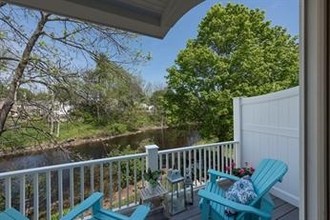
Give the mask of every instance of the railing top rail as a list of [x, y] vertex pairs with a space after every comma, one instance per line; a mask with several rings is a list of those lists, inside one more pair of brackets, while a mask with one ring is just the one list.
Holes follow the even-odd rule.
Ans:
[[100, 164], [104, 163], [120, 161], [124, 160], [142, 158], [147, 156], [147, 154], [145, 153], [140, 153], [138, 154], [133, 154], [121, 156], [91, 160], [75, 162], [49, 166], [26, 169], [1, 173], [0, 174], [0, 179], [3, 179], [7, 177], [11, 177], [25, 175], [31, 174], [38, 173], [53, 171], [67, 169], [85, 166]]
[[229, 141], [225, 142], [222, 142], [207, 144], [202, 145], [190, 146], [178, 148], [164, 150], [158, 151], [159, 156], [160, 155], [170, 153], [183, 151], [187, 151], [190, 150], [203, 148], [216, 146], [230, 144], [234, 144], [239, 142], [237, 141]]

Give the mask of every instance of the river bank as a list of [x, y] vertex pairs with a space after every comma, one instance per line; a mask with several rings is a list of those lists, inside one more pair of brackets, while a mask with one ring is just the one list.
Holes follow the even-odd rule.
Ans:
[[0, 157], [7, 157], [12, 156], [25, 155], [33, 153], [40, 152], [44, 150], [56, 149], [60, 149], [64, 150], [71, 147], [75, 147], [88, 143], [92, 144], [95, 143], [104, 141], [108, 141], [112, 139], [118, 138], [126, 136], [135, 135], [143, 132], [155, 130], [166, 129], [169, 127], [165, 126], [150, 126], [148, 127], [140, 128], [139, 130], [131, 132], [126, 132], [122, 134], [107, 136], [91, 136], [75, 138], [71, 138], [60, 142], [57, 142], [55, 139], [51, 140], [50, 139], [48, 143], [43, 143], [39, 145], [36, 145], [23, 148], [15, 149], [5, 149], [1, 150], [0, 155]]
[[[122, 135], [115, 137], [109, 137], [79, 140], [69, 142], [61, 145], [69, 147], [62, 147], [63, 150], [46, 148], [42, 150], [40, 149], [31, 151], [18, 155], [17, 153], [6, 156], [0, 157], [0, 172], [5, 172], [15, 170], [19, 170], [40, 167], [83, 161], [92, 160], [111, 157], [114, 156], [130, 154], [137, 152], [144, 152], [144, 145], [154, 144], [159, 146], [159, 150], [161, 150], [195, 145], [201, 140], [198, 131], [191, 129], [185, 130], [169, 128], [165, 129], [161, 129], [154, 127], [153, 130], [147, 129], [145, 128], [146, 131], [142, 131], [130, 132], [129, 135]], [[96, 140], [103, 140], [97, 142]]]

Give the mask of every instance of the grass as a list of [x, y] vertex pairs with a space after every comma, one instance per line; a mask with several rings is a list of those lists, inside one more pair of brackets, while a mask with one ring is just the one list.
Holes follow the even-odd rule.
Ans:
[[49, 138], [45, 132], [45, 130], [48, 128], [41, 124], [39, 125], [38, 126], [38, 130], [35, 129], [30, 126], [12, 130], [9, 130], [5, 132], [1, 135], [0, 143], [0, 147], [4, 149], [8, 148], [11, 149], [18, 149], [26, 147], [26, 146], [37, 145], [43, 142]]
[[23, 149], [28, 147], [37, 146], [41, 144], [49, 143], [51, 139], [61, 142], [66, 140], [73, 139], [82, 139], [89, 138], [102, 137], [114, 135], [127, 132], [127, 130], [121, 128], [121, 130], [107, 126], [98, 126], [91, 123], [89, 124], [81, 122], [64, 122], [60, 124], [60, 133], [59, 137], [49, 135], [50, 129], [46, 123], [38, 122], [31, 126], [24, 127], [7, 131], [2, 134], [0, 141], [0, 149], [5, 150]]
[[102, 126], [96, 126], [92, 124], [86, 124], [81, 122], [77, 122], [73, 123], [65, 122], [60, 125], [60, 135], [57, 139], [61, 141], [66, 140], [72, 138], [82, 138], [87, 137], [98, 136], [103, 134], [106, 132], [106, 128]]
[[50, 128], [48, 123], [40, 120], [40, 121], [22, 123], [20, 128], [9, 130], [3, 133], [0, 140], [0, 150], [6, 151], [7, 150], [13, 150], [24, 149], [30, 147], [43, 145], [47, 145], [52, 141], [62, 142], [67, 140], [78, 139], [85, 139], [92, 138], [107, 137], [126, 133], [130, 131], [137, 131], [138, 129], [128, 125], [120, 123], [113, 123], [105, 125], [98, 125], [94, 122], [85, 123], [80, 121], [73, 121], [64, 122], [60, 123], [59, 137], [49, 134]]

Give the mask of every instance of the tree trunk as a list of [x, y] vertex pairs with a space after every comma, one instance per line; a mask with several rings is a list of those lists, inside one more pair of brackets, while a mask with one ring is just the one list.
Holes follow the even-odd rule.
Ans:
[[33, 33], [29, 39], [27, 44], [24, 50], [20, 60], [14, 72], [13, 78], [11, 82], [9, 90], [6, 98], [1, 109], [0, 110], [0, 136], [5, 130], [5, 125], [8, 115], [12, 108], [15, 102], [15, 95], [18, 89], [26, 67], [29, 61], [31, 53], [36, 43], [39, 38], [43, 33], [43, 30], [44, 26], [48, 20], [49, 15], [51, 14], [45, 14], [41, 12], [41, 16], [36, 28], [35, 29]]

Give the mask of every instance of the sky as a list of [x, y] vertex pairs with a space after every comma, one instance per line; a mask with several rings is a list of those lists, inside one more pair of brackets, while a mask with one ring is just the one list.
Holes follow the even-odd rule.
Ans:
[[149, 82], [153, 85], [161, 88], [166, 86], [166, 82], [165, 75], [167, 74], [166, 69], [173, 65], [177, 55], [180, 50], [185, 48], [187, 40], [196, 37], [198, 28], [198, 25], [212, 5], [220, 3], [225, 5], [229, 2], [243, 4], [251, 8], [258, 8], [265, 11], [266, 19], [270, 21], [274, 25], [279, 25], [287, 29], [288, 33], [292, 35], [298, 35], [299, 31], [299, 0], [236, 0], [226, 1], [206, 0], [188, 12], [173, 26], [167, 34], [164, 39], [156, 39], [151, 37], [143, 36], [141, 37], [142, 49], [147, 53], [149, 51], [152, 57], [151, 61], [139, 66], [135, 67], [146, 83]]

